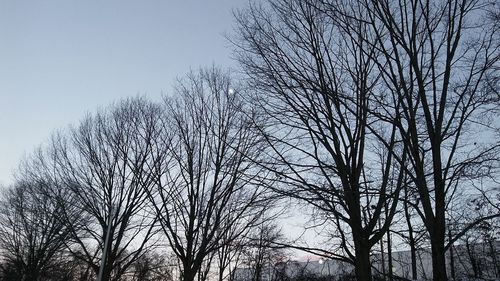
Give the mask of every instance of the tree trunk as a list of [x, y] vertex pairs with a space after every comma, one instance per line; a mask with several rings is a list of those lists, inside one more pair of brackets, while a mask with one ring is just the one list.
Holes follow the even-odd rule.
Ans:
[[479, 277], [477, 265], [476, 261], [475, 256], [469, 242], [469, 238], [467, 238], [466, 241], [466, 248], [469, 259], [472, 269], [474, 277], [474, 278], [478, 278]]
[[431, 139], [432, 144], [434, 145], [432, 149], [433, 165], [435, 192], [435, 214], [432, 218], [432, 210], [428, 209], [425, 211], [428, 215], [426, 219], [428, 221], [427, 226], [431, 242], [431, 246], [433, 270], [433, 281], [448, 281], [447, 275], [445, 243], [446, 239], [446, 217], [445, 213], [446, 209], [444, 180], [442, 178], [442, 174], [440, 148], [437, 144], [439, 142]]
[[355, 272], [357, 281], [371, 281], [372, 279], [370, 259], [370, 248], [366, 239], [354, 239], [359, 241], [357, 243], [355, 240]]
[[224, 278], [224, 269], [219, 269], [218, 275], [219, 277], [218, 281], [219, 280], [223, 280]]
[[386, 270], [385, 257], [384, 248], [383, 246], [384, 242], [382, 238], [380, 242], [381, 248], [381, 268], [382, 274], [385, 278], [386, 274]]
[[[381, 266], [382, 274], [384, 277], [384, 279], [386, 275], [385, 260], [384, 245], [384, 241], [383, 239], [384, 238], [380, 239], [381, 257]], [[379, 228], [381, 228], [381, 224], [379, 219]]]
[[411, 217], [409, 211], [409, 205], [407, 201], [408, 199], [408, 192], [406, 187], [405, 189], [405, 193], [406, 197], [404, 203], [404, 208], [405, 216], [408, 228], [409, 245], [410, 247], [411, 258], [412, 280], [417, 280], [418, 278], [417, 265], [416, 244], [413, 227], [411, 221]]
[[412, 276], [412, 280], [416, 280], [418, 279], [417, 262], [417, 256], [416, 249], [415, 240], [413, 236], [413, 232], [414, 231], [410, 232], [410, 242], [411, 260]]
[[182, 277], [182, 281], [194, 281], [196, 276], [196, 271], [194, 270], [184, 268], [185, 271], [183, 272]]
[[[112, 268], [113, 260], [110, 253], [111, 249], [109, 249], [109, 254], [104, 264], [102, 275], [102, 279], [97, 281], [107, 281], [111, 280], [112, 274]], [[98, 271], [96, 273], [100, 271], [98, 269]]]
[[[436, 235], [432, 241], [431, 249], [432, 255], [433, 277], [433, 281], [448, 281], [447, 277], [446, 266], [446, 262], [444, 244], [444, 230], [442, 235]], [[437, 230], [435, 231], [439, 233], [441, 231]]]
[[387, 242], [388, 260], [388, 267], [389, 281], [393, 281], [393, 271], [392, 252], [392, 244], [391, 239], [390, 230], [388, 230], [387, 235]]
[[256, 264], [253, 280], [256, 281], [261, 281], [262, 275], [262, 269], [263, 265], [259, 262]]
[[[452, 280], [454, 280], [456, 279], [455, 272], [454, 255], [453, 248], [453, 244], [452, 242], [449, 248], [450, 256], [450, 272]], [[449, 241], [453, 240], [452, 239], [452, 236], [450, 228], [448, 231]]]

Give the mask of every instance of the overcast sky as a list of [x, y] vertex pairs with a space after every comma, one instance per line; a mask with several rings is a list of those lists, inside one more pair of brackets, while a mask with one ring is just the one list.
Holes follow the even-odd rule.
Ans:
[[121, 98], [139, 94], [158, 99], [162, 92], [170, 91], [173, 80], [192, 69], [213, 64], [230, 67], [236, 64], [230, 59], [231, 49], [223, 34], [231, 32], [233, 25], [232, 10], [246, 5], [247, 0], [84, 0], [34, 0], [30, 1], [14, 0], [0, 0], [0, 185], [12, 183], [12, 173], [22, 157], [47, 140], [53, 131], [75, 123], [87, 113]]

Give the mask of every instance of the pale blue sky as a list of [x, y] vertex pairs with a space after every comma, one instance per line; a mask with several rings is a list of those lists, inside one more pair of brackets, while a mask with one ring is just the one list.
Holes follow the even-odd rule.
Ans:
[[23, 155], [30, 152], [38, 145], [46, 141], [54, 130], [76, 122], [88, 112], [124, 97], [142, 94], [158, 99], [162, 92], [170, 91], [174, 79], [192, 69], [213, 64], [232, 67], [236, 65], [230, 58], [230, 47], [223, 34], [231, 32], [233, 24], [232, 9], [245, 6], [247, 0], [72, 0], [0, 0], [0, 184], [9, 184], [12, 180], [12, 173]]

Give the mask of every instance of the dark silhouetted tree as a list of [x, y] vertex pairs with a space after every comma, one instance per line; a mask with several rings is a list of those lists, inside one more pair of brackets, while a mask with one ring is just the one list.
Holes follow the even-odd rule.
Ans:
[[[77, 126], [55, 136], [51, 141], [52, 152], [57, 164], [58, 177], [75, 200], [81, 214], [91, 219], [81, 232], [73, 232], [71, 237], [73, 244], [68, 248], [75, 257], [87, 263], [97, 276], [102, 263], [103, 267], [103, 280], [118, 280], [142, 254], [148, 248], [154, 246], [156, 240], [152, 239], [157, 230], [156, 217], [150, 206], [147, 196], [151, 191], [154, 181], [154, 168], [157, 162], [161, 160], [153, 145], [161, 133], [160, 121], [162, 113], [161, 107], [142, 98], [134, 98], [124, 100], [115, 105], [88, 116]], [[110, 239], [106, 250], [104, 246], [108, 234]], [[108, 253], [103, 257], [104, 252]]]
[[[157, 173], [156, 184], [158, 196], [151, 196], [158, 214], [160, 224], [171, 248], [181, 263], [181, 276], [183, 281], [204, 280], [209, 271], [210, 264], [219, 249], [231, 243], [251, 227], [259, 223], [265, 210], [270, 207], [265, 204], [265, 189], [253, 183], [253, 175], [260, 172], [258, 167], [248, 158], [257, 159], [262, 147], [261, 139], [256, 133], [252, 123], [245, 113], [246, 109], [228, 74], [214, 67], [197, 73], [192, 73], [178, 84], [175, 97], [166, 101], [166, 134], [163, 145], [169, 158]], [[259, 177], [264, 177], [265, 170]]]
[[[400, 152], [399, 157], [404, 158], [406, 153], [402, 151], [396, 127], [390, 124], [382, 126], [376, 113], [378, 105], [373, 102], [380, 82], [375, 61], [379, 49], [362, 42], [362, 37], [348, 32], [336, 24], [326, 5], [318, 1], [287, 1], [271, 0], [261, 5], [255, 4], [237, 15], [237, 35], [234, 40], [238, 59], [249, 79], [250, 87], [256, 90], [255, 105], [262, 110], [258, 122], [268, 143], [266, 152], [273, 159], [263, 164], [280, 177], [281, 183], [273, 188], [281, 193], [307, 203], [319, 210], [322, 220], [332, 224], [336, 231], [334, 239], [335, 249], [318, 249], [322, 254], [353, 263], [356, 268], [357, 280], [371, 280], [370, 251], [387, 230], [396, 210], [398, 195], [403, 185], [403, 169], [388, 150]], [[364, 35], [364, 28], [359, 24], [356, 31]], [[387, 148], [380, 144], [380, 139], [389, 144]], [[370, 128], [376, 129], [379, 135], [373, 135]], [[392, 107], [389, 111], [399, 111], [399, 107]], [[381, 215], [387, 206], [387, 215]]]
[[35, 182], [18, 180], [12, 187], [5, 190], [3, 194], [0, 209], [0, 245], [2, 256], [2, 280], [24, 280], [28, 281], [51, 280], [57, 276], [60, 270], [60, 265], [65, 264], [67, 257], [65, 248], [70, 236], [70, 230], [60, 216], [63, 206], [58, 203], [48, 191], [49, 182]]

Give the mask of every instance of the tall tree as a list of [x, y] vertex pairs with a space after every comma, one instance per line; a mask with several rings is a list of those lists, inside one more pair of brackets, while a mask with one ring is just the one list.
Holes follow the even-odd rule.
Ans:
[[[403, 169], [388, 150], [400, 152], [399, 157], [405, 158], [406, 153], [401, 150], [396, 126], [391, 125], [382, 127], [373, 112], [377, 106], [372, 100], [380, 81], [374, 60], [380, 50], [363, 42], [363, 37], [347, 31], [336, 24], [326, 4], [315, 1], [294, 1], [270, 0], [260, 6], [256, 4], [237, 14], [238, 34], [234, 40], [238, 58], [256, 93], [256, 105], [262, 109], [262, 121], [267, 124], [261, 128], [269, 146], [267, 152], [273, 160], [265, 163], [266, 168], [278, 174], [281, 180], [278, 191], [307, 203], [319, 210], [327, 221], [334, 224], [338, 234], [335, 240], [338, 247], [323, 254], [353, 263], [356, 269], [357, 280], [371, 280], [370, 251], [387, 231], [396, 210], [398, 195], [403, 185]], [[366, 36], [364, 25], [358, 24], [356, 32]], [[389, 144], [387, 148], [378, 144], [379, 137]], [[378, 135], [371, 134], [370, 128], [377, 128]], [[385, 151], [380, 158], [376, 157], [380, 148]], [[387, 206], [387, 216], [381, 216]], [[387, 110], [398, 111], [397, 106]]]
[[[142, 98], [132, 98], [121, 102], [86, 118], [77, 126], [54, 137], [51, 144], [57, 164], [58, 176], [72, 197], [76, 198], [80, 213], [90, 218], [90, 222], [85, 226], [82, 233], [73, 232], [72, 239], [74, 244], [68, 249], [79, 259], [87, 263], [97, 275], [102, 267], [103, 280], [118, 280], [144, 252], [149, 247], [154, 244], [152, 238], [156, 231], [156, 217], [149, 207], [147, 197], [153, 184], [153, 168], [158, 159], [153, 147], [154, 140], [162, 133], [158, 121], [162, 113], [161, 107]], [[110, 242], [105, 245], [107, 236]]]
[[252, 175], [258, 173], [258, 167], [247, 159], [258, 157], [262, 144], [246, 114], [246, 109], [228, 74], [217, 68], [212, 68], [192, 73], [179, 83], [176, 89], [177, 96], [166, 101], [167, 112], [166, 129], [163, 146], [169, 159], [164, 166], [158, 166], [156, 182], [158, 197], [151, 196], [158, 214], [160, 224], [171, 248], [181, 263], [181, 276], [184, 281], [204, 280], [213, 257], [224, 244], [231, 243], [249, 228], [259, 223], [263, 213], [269, 206], [265, 206], [265, 189], [253, 183]]
[[[474, 193], [474, 183], [486, 179], [497, 179], [499, 145], [498, 138], [498, 105], [499, 100], [498, 75], [500, 51], [499, 25], [491, 11], [496, 9], [491, 1], [450, 0], [430, 1], [424, 0], [384, 1], [323, 1], [338, 24], [347, 31], [361, 38], [361, 43], [370, 46], [363, 51], [370, 56], [372, 47], [379, 51], [374, 58], [381, 80], [386, 84], [379, 88], [378, 100], [381, 108], [399, 107], [401, 110], [388, 112], [387, 120], [398, 128], [409, 162], [404, 166], [416, 189], [420, 206], [416, 210], [422, 219], [430, 238], [434, 280], [447, 280], [445, 253], [451, 243], [472, 226], [482, 221], [500, 215], [496, 213], [474, 220], [447, 243], [446, 238], [446, 224], [449, 205], [461, 195], [467, 196]], [[395, 158], [400, 162], [403, 158], [395, 153]], [[358, 32], [359, 25], [363, 25], [363, 32]], [[494, 181], [490, 181], [490, 188]]]

